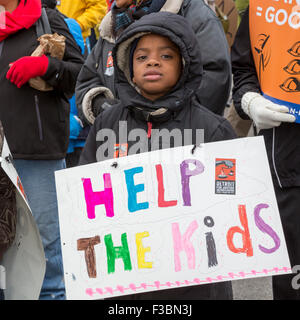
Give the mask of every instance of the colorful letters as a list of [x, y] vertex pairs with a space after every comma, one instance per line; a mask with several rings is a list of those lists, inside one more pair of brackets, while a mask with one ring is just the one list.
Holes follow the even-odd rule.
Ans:
[[[128, 244], [127, 232], [121, 234], [121, 246], [114, 246], [112, 234], [103, 234], [104, 242], [100, 241], [100, 235], [89, 238], [81, 238], [77, 240], [77, 251], [84, 251], [88, 278], [97, 278], [96, 261], [96, 251], [105, 245], [107, 260], [107, 274], [115, 274], [117, 258], [123, 260], [124, 271], [131, 271], [133, 267], [130, 250], [136, 248], [136, 265], [139, 270], [155, 268], [155, 260], [151, 254], [151, 240], [152, 234], [148, 231], [142, 230], [130, 236], [130, 241], [135, 241], [135, 246]], [[203, 234], [205, 241], [204, 249], [207, 254], [207, 267], [212, 268], [218, 266], [219, 238], [216, 243], [213, 232], [216, 220], [209, 216], [205, 216], [201, 225], [194, 219], [184, 227], [178, 222], [170, 221], [169, 232], [169, 238], [173, 245], [173, 263], [175, 272], [183, 271], [182, 260], [186, 256], [187, 268], [192, 270], [196, 269], [196, 262], [199, 255], [199, 243], [203, 243]], [[238, 205], [236, 211], [239, 218], [240, 226], [236, 225], [228, 228], [227, 233], [223, 233], [224, 242], [231, 253], [242, 254], [249, 258], [253, 256], [254, 252], [248, 220], [253, 219], [257, 228], [264, 234], [268, 235], [274, 242], [274, 246], [267, 248], [260, 244], [256, 245], [261, 253], [271, 254], [278, 250], [281, 242], [279, 236], [261, 217], [262, 209], [269, 209], [269, 204], [261, 203], [254, 207], [253, 212], [247, 214], [245, 204]], [[182, 203], [176, 199], [169, 200], [165, 199], [165, 189], [163, 169], [161, 163], [154, 166], [157, 184], [157, 207], [163, 211], [179, 205], [186, 206], [192, 206], [190, 183], [191, 178], [204, 172], [204, 166], [200, 161], [193, 159], [188, 159], [181, 162], [179, 168]], [[115, 218], [114, 205], [114, 196], [110, 173], [103, 173], [104, 191], [94, 191], [90, 178], [82, 178], [82, 183], [86, 207], [87, 219], [96, 219], [95, 206], [104, 205], [105, 209], [105, 217]], [[143, 210], [151, 214], [150, 202], [153, 206], [153, 201], [138, 202], [137, 195], [145, 191], [145, 183], [135, 183], [135, 178], [144, 171], [143, 166], [139, 166], [125, 170], [123, 175], [128, 197], [128, 214]], [[238, 234], [242, 240], [242, 245], [238, 246], [236, 240]], [[143, 242], [146, 237], [149, 245], [145, 246]], [[203, 226], [210, 228], [208, 232], [202, 229]], [[189, 165], [195, 166], [192, 170]]]

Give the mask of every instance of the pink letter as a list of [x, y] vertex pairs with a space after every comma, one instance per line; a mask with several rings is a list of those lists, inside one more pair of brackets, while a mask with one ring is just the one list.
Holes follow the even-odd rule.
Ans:
[[189, 226], [182, 238], [180, 231], [178, 223], [173, 223], [172, 226], [174, 249], [175, 271], [177, 272], [181, 270], [180, 255], [179, 255], [182, 250], [185, 250], [187, 256], [189, 269], [194, 269], [195, 267], [195, 250], [193, 246], [190, 241], [191, 236], [198, 227], [196, 220], [194, 220]]
[[87, 214], [89, 219], [95, 219], [95, 206], [98, 205], [104, 204], [105, 206], [106, 212], [106, 216], [111, 217], [115, 216], [114, 215], [113, 204], [113, 194], [111, 181], [110, 174], [103, 174], [104, 186], [104, 191], [96, 192], [94, 192], [92, 188], [91, 179], [88, 179], [82, 178], [84, 192], [87, 210]]

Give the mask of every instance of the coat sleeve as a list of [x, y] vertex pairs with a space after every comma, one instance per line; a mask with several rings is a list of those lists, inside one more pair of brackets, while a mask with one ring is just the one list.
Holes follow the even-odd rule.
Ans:
[[86, 10], [80, 16], [76, 18], [77, 22], [79, 23], [83, 33], [87, 32], [90, 28], [94, 28], [102, 19], [105, 15], [107, 10], [107, 5], [105, 0], [87, 0], [85, 1], [86, 5]]
[[234, 130], [231, 125], [226, 119], [222, 119], [219, 125], [213, 134], [210, 140], [212, 143], [212, 141], [214, 142], [226, 140], [229, 140], [237, 138], [237, 136]]
[[229, 97], [231, 86], [231, 66], [229, 49], [225, 34], [221, 23], [213, 11], [202, 1], [191, 1], [189, 6], [183, 13], [192, 24], [201, 48], [201, 58], [203, 65], [203, 76], [200, 87], [197, 93], [197, 96], [200, 103], [216, 114], [223, 115], [224, 110]]
[[52, 32], [61, 35], [65, 36], [66, 40], [66, 45], [63, 60], [59, 60], [55, 58], [48, 56], [49, 60], [49, 65], [46, 74], [42, 77], [46, 82], [52, 86], [59, 92], [69, 98], [74, 94], [76, 81], [79, 72], [81, 68], [84, 61], [81, 53], [79, 48], [69, 30], [67, 25], [64, 20], [61, 14], [56, 10], [50, 9], [46, 9], [48, 17]]
[[104, 40], [100, 38], [95, 46], [87, 58], [79, 74], [76, 85], [75, 93], [76, 99], [76, 103], [78, 110], [78, 114], [80, 118], [84, 123], [89, 125], [93, 124], [94, 120], [94, 116], [92, 112], [92, 106], [94, 98], [101, 96], [104, 102], [105, 99], [114, 99], [114, 91], [105, 80], [102, 72], [99, 72], [99, 70], [103, 70], [103, 61], [102, 56], [103, 46]]
[[249, 7], [245, 13], [242, 19], [237, 32], [234, 43], [231, 50], [232, 68], [233, 80], [234, 84], [233, 89], [233, 101], [237, 112], [242, 119], [250, 119], [243, 111], [241, 105], [241, 101], [244, 94], [249, 91], [254, 92], [260, 93], [260, 87], [255, 67], [251, 49], [249, 27]]

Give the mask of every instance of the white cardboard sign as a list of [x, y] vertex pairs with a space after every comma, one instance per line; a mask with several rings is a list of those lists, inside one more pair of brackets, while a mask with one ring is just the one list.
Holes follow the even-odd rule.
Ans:
[[270, 173], [263, 137], [253, 137], [205, 144], [192, 151], [192, 146], [181, 147], [140, 154], [64, 170], [56, 171], [56, 180], [63, 259], [67, 299], [98, 299], [135, 293], [239, 279], [291, 273], [291, 269]]
[[8, 144], [4, 136], [2, 136], [3, 144], [0, 153], [1, 166], [16, 188], [16, 198], [17, 216], [16, 235], [13, 243], [5, 253], [1, 262], [5, 269], [5, 300], [38, 300], [40, 292], [44, 278], [46, 266], [46, 262], [42, 243], [39, 232], [32, 214], [20, 179], [13, 164], [13, 160], [11, 156]]

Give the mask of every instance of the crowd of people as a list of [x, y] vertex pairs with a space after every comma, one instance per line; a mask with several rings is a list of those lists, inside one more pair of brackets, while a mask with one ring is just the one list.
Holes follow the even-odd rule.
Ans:
[[[203, 0], [60, 0], [0, 0], [0, 4], [5, 10], [5, 27], [0, 29], [0, 118], [16, 169], [22, 183], [42, 240], [46, 259], [46, 270], [39, 299], [54, 300], [65, 300], [65, 292], [54, 171], [104, 160], [103, 155], [97, 151], [104, 142], [97, 139], [98, 130], [109, 129], [117, 133], [119, 121], [127, 121], [127, 131], [137, 128], [144, 129], [151, 137], [151, 128], [173, 130], [204, 129], [204, 143], [232, 139], [240, 136], [236, 126], [226, 115], [232, 97], [239, 123], [251, 124], [254, 134], [264, 136], [277, 200], [292, 267], [300, 264], [300, 217], [297, 213], [300, 199], [300, 126], [289, 110], [291, 106], [300, 110], [299, 70], [295, 69], [292, 81], [281, 91], [286, 76], [279, 63], [287, 49], [294, 48], [293, 57], [300, 57], [299, 50], [292, 46], [299, 43], [299, 20], [279, 30], [269, 23], [258, 23], [256, 12], [259, 0], [237, 1], [242, 12], [233, 47], [229, 47], [222, 24], [211, 6]], [[231, 282], [216, 283], [124, 296], [126, 300], [139, 299], [216, 299], [229, 300], [233, 298]], [[0, 170], [0, 259], [11, 243], [15, 229], [15, 218], [7, 228], [7, 216], [15, 214], [14, 200], [9, 182]], [[273, 299], [300, 299], [300, 293], [291, 286], [291, 275], [273, 277]], [[59, 57], [52, 51], [44, 48], [38, 56], [32, 54], [39, 44], [39, 38], [50, 33], [50, 42], [64, 53]], [[60, 42], [55, 38], [55, 34], [64, 37]], [[5, 299], [0, 287], [0, 298]], [[32, 80], [37, 80], [38, 86], [34, 85]], [[284, 40], [287, 46], [280, 44]]]

